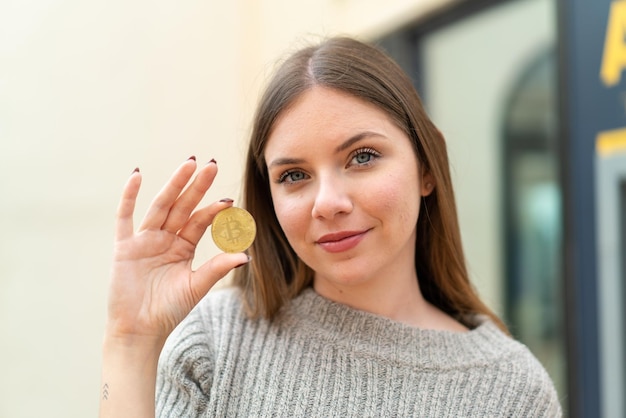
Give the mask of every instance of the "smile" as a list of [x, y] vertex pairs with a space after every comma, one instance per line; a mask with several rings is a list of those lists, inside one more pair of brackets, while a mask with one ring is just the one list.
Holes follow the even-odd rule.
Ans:
[[360, 231], [343, 231], [322, 236], [316, 242], [321, 248], [330, 253], [337, 253], [347, 251], [357, 246], [369, 230], [364, 230]]

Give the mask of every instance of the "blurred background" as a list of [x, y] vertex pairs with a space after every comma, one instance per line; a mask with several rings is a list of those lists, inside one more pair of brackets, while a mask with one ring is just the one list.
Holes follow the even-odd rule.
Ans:
[[[337, 33], [355, 36], [385, 48], [413, 78], [430, 114], [447, 139], [463, 238], [472, 278], [485, 301], [504, 318], [513, 335], [528, 346], [548, 370], [557, 387], [567, 416], [624, 417], [624, 308], [626, 265], [626, 127], [621, 71], [626, 65], [623, 29], [626, 25], [626, 1], [599, 0], [588, 6], [581, 0], [323, 0], [150, 1], [8, 0], [0, 4], [0, 417], [84, 417], [97, 415], [100, 390], [100, 359], [115, 211], [122, 185], [136, 166], [145, 176], [136, 212], [138, 219], [172, 171], [192, 154], [201, 163], [216, 158], [220, 173], [205, 202], [230, 197], [238, 201], [247, 136], [258, 93], [282, 56], [312, 41]], [[198, 264], [218, 252], [206, 238], [197, 252]], [[618, 72], [612, 79], [599, 77], [601, 65]]]

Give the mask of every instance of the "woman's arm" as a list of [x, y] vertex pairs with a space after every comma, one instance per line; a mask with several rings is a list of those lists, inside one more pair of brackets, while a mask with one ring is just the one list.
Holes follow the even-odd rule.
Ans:
[[117, 338], [105, 335], [103, 346], [103, 362], [100, 410], [100, 417], [155, 417], [155, 390], [157, 363], [162, 346], [161, 342], [129, 338]]
[[194, 271], [191, 267], [197, 243], [211, 223], [216, 213], [232, 204], [229, 198], [200, 209], [195, 210], [215, 178], [217, 167], [214, 161], [201, 168], [193, 181], [189, 183], [196, 169], [196, 159], [191, 158], [178, 168], [151, 204], [139, 228], [135, 231], [133, 224], [133, 214], [142, 176], [136, 169], [125, 185], [116, 220], [114, 255], [109, 295], [108, 314], [103, 346], [103, 360], [100, 417], [154, 417], [156, 372], [159, 355], [167, 337], [217, 281], [232, 269], [249, 261], [246, 254], [219, 254]]

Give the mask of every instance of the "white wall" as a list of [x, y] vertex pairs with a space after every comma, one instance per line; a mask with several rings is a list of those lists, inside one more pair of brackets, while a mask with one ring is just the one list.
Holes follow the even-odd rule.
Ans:
[[202, 163], [213, 157], [220, 163], [221, 174], [211, 199], [237, 195], [244, 124], [238, 109], [240, 54], [231, 39], [237, 40], [238, 11], [234, 2], [90, 2], [69, 0], [3, 3], [0, 12], [0, 252], [0, 417], [95, 417], [99, 398], [100, 346], [104, 318], [114, 213], [121, 187], [132, 170], [138, 165], [145, 175], [139, 208], [141, 213], [173, 168], [194, 153]]
[[[0, 371], [0, 417], [95, 417], [99, 400], [100, 346], [103, 327], [114, 214], [122, 184], [136, 166], [140, 166], [145, 178], [137, 209], [140, 214], [174, 168], [193, 153], [201, 163], [215, 157], [221, 172], [208, 200], [238, 196], [245, 136], [257, 93], [279, 52], [305, 36], [344, 33], [372, 36], [446, 2], [442, 0], [385, 2], [372, 0], [282, 1], [137, 1], [24, 0], [0, 3]], [[216, 252], [208, 242], [198, 252], [201, 258]]]

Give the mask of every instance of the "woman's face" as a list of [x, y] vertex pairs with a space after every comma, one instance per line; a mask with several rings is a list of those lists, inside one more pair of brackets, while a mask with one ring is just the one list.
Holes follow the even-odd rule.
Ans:
[[278, 220], [290, 244], [301, 259], [315, 272], [314, 281], [316, 289], [326, 286], [337, 288], [379, 280], [393, 280], [397, 272], [415, 275], [414, 262], [416, 225], [422, 196], [430, 193], [430, 184], [423, 184], [417, 160], [409, 139], [391, 120], [385, 113], [373, 105], [340, 91], [323, 87], [314, 87], [301, 95], [296, 102], [283, 113], [274, 126], [265, 149], [265, 160], [268, 167], [272, 198]]

